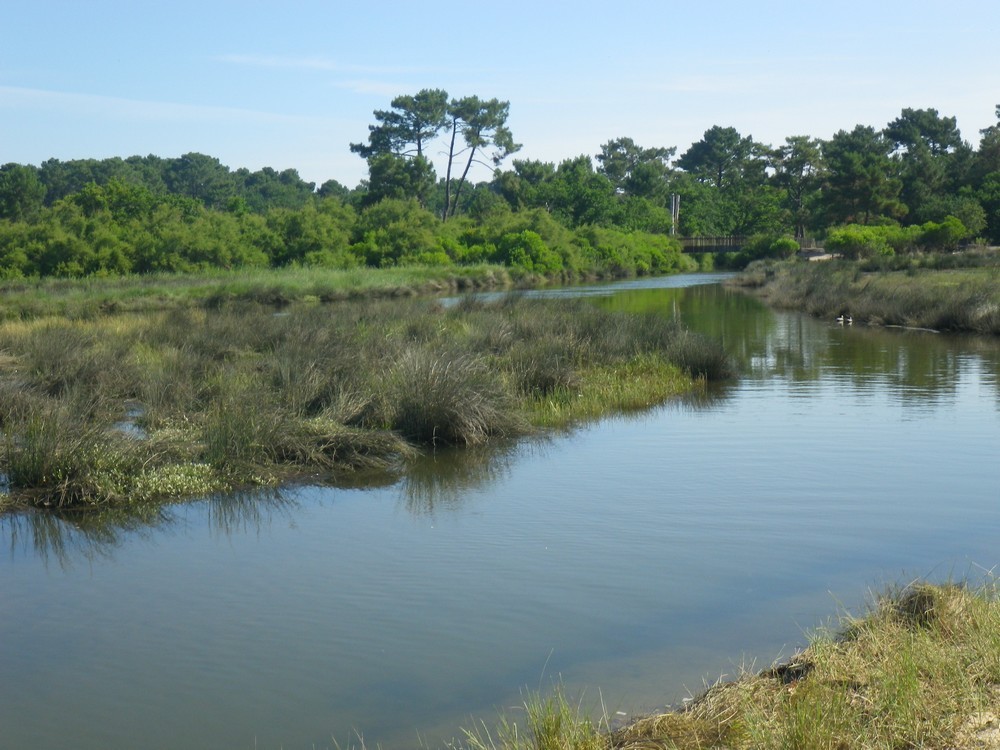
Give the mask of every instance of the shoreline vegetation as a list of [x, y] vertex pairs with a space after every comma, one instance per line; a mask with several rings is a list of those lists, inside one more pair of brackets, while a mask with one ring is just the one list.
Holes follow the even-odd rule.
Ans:
[[1000, 749], [1000, 604], [996, 582], [991, 579], [979, 587], [918, 582], [879, 595], [863, 617], [842, 616], [838, 629], [822, 629], [812, 635], [810, 645], [787, 661], [713, 686], [678, 709], [644, 717], [616, 729], [606, 714], [593, 720], [558, 689], [546, 697], [533, 694], [526, 699], [523, 713], [503, 715], [494, 727], [482, 722], [465, 731], [464, 740], [454, 745], [465, 750], [677, 750], [800, 748], [836, 748], [869, 749], [930, 747]]
[[280, 308], [297, 303], [324, 304], [347, 301], [409, 298], [421, 296], [458, 295], [479, 291], [501, 291], [535, 288], [565, 283], [611, 279], [598, 273], [578, 274], [542, 274], [500, 265], [480, 264], [448, 267], [422, 266], [341, 269], [304, 267], [273, 269], [206, 270], [187, 273], [168, 273], [75, 279], [41, 278], [0, 281], [0, 320], [25, 320], [47, 316], [59, 316], [71, 319], [87, 319], [112, 313], [141, 313], [193, 308], [214, 309], [237, 303], [249, 303]]
[[810, 263], [794, 262], [756, 262], [727, 283], [754, 293], [771, 306], [799, 311], [832, 321], [842, 316], [857, 324], [923, 329], [932, 331], [1000, 335], [1000, 253], [995, 249], [975, 249], [957, 253], [920, 255], [859, 261], [842, 259]]
[[[0, 326], [0, 421], [3, 431], [1, 512], [34, 508], [72, 514], [113, 511], [117, 515], [148, 513], [162, 502], [300, 480], [332, 482], [401, 475], [411, 457], [439, 446], [470, 446], [519, 437], [616, 412], [648, 408], [709, 381], [731, 377], [734, 369], [721, 346], [662, 317], [608, 312], [581, 300], [534, 300], [512, 295], [490, 304], [467, 297], [447, 306], [418, 292], [507, 287], [511, 277], [486, 267], [468, 276], [423, 269], [322, 275], [295, 271], [154, 279], [37, 282], [19, 290], [7, 283], [3, 303], [6, 320]], [[543, 279], [521, 277], [521, 284], [541, 284]]]

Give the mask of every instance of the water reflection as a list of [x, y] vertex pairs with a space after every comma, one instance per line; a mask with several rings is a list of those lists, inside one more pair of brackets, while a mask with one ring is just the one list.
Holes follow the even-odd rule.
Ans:
[[[703, 680], [731, 671], [743, 652], [762, 665], [804, 643], [803, 632], [843, 606], [851, 612], [864, 587], [921, 576], [962, 576], [975, 563], [994, 566], [1000, 420], [995, 409], [1000, 341], [864, 329], [769, 310], [753, 298], [718, 288], [637, 290], [637, 299], [722, 340], [744, 369], [741, 379], [698, 391], [655, 410], [612, 417], [545, 440], [425, 455], [406, 478], [384, 490], [357, 491], [300, 486], [171, 506], [140, 523], [110, 525], [100, 520], [24, 514], [0, 519], [0, 545], [11, 544], [14, 565], [0, 564], [0, 672], [16, 687], [0, 704], [5, 744], [18, 747], [326, 747], [356, 728], [372, 747], [442, 747], [471, 716], [493, 721], [496, 706], [517, 705], [519, 688], [559, 674], [571, 693], [598, 689], [623, 711], [675, 702]], [[46, 570], [40, 558], [68, 562], [111, 556], [81, 571]]]
[[498, 481], [509, 474], [511, 458], [518, 449], [514, 442], [504, 442], [495, 445], [439, 450], [417, 459], [400, 484], [400, 495], [407, 509], [413, 514], [433, 516], [438, 511], [452, 511], [461, 506], [470, 492]]
[[42, 511], [34, 510], [0, 516], [0, 535], [8, 538], [12, 558], [32, 552], [47, 565], [54, 560], [63, 568], [68, 568], [76, 560], [92, 561], [99, 558], [110, 558], [114, 549], [121, 545], [126, 538], [144, 534], [149, 535], [171, 523], [172, 517], [168, 509], [152, 507], [134, 511], [101, 511], [85, 513]]
[[597, 303], [608, 309], [666, 315], [679, 318], [688, 327], [721, 341], [729, 354], [737, 361], [745, 378], [761, 381], [781, 379], [798, 384], [816, 383], [827, 377], [844, 382], [859, 392], [869, 391], [876, 385], [889, 388], [895, 399], [912, 407], [927, 408], [927, 404], [954, 398], [966, 375], [974, 372], [997, 389], [1000, 370], [1000, 343], [993, 338], [947, 335], [915, 330], [847, 327], [793, 313], [774, 311], [752, 296], [715, 285], [678, 288], [639, 289], [597, 299]]
[[287, 518], [298, 505], [292, 493], [273, 488], [214, 496], [204, 500], [186, 504], [81, 512], [38, 511], [32, 510], [0, 516], [0, 537], [8, 538], [11, 557], [31, 554], [48, 564], [54, 561], [64, 569], [71, 568], [74, 562], [113, 559], [115, 550], [136, 538], [149, 538], [179, 524], [186, 512], [204, 513], [205, 522], [213, 535], [258, 534], [272, 524], [276, 517]]
[[205, 503], [207, 524], [213, 535], [231, 536], [237, 534], [259, 533], [271, 525], [276, 518], [288, 519], [298, 506], [298, 502], [291, 492], [276, 488], [265, 488], [257, 490], [238, 492], [215, 497]]
[[[675, 317], [694, 330], [720, 340], [741, 369], [741, 381], [711, 384], [667, 405], [674, 411], [722, 411], [739, 388], [781, 382], [791, 384], [790, 397], [811, 398], [817, 388], [843, 385], [860, 396], [884, 389], [890, 400], [917, 414], [957, 399], [970, 381], [993, 390], [996, 406], [1000, 410], [1000, 342], [992, 338], [947, 335], [916, 331], [842, 326], [796, 314], [771, 310], [753, 296], [715, 284], [684, 286], [674, 277], [657, 289], [655, 280], [581, 289], [551, 290], [549, 294], [581, 294], [607, 309]], [[193, 504], [88, 513], [27, 512], [0, 517], [0, 536], [8, 538], [12, 555], [33, 553], [47, 562], [54, 560], [64, 567], [75, 559], [90, 560], [108, 556], [128, 538], [152, 534], [177, 523], [179, 508], [197, 508], [214, 534], [257, 534], [277, 517], [287, 517], [297, 506], [294, 487], [228, 494]], [[329, 484], [338, 489], [396, 487], [407, 510], [420, 517], [459, 509], [468, 496], [506, 478], [517, 455], [544, 449], [544, 439], [529, 442], [496, 444], [478, 448], [436, 451], [417, 460], [405, 474], [351, 473]], [[644, 419], [645, 412], [615, 415], [614, 420]]]

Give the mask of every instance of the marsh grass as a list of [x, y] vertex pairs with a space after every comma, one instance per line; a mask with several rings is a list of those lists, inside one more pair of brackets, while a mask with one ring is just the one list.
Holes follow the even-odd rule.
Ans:
[[419, 350], [407, 351], [388, 375], [389, 427], [413, 442], [430, 445], [479, 445], [494, 437], [510, 437], [524, 432], [526, 426], [516, 409], [514, 400], [495, 371], [489, 368], [485, 359], [464, 353], [432, 352]]
[[[895, 748], [996, 748], [995, 729], [1000, 720], [1000, 605], [994, 581], [975, 589], [953, 584], [935, 585], [919, 582], [878, 595], [869, 612], [860, 618], [845, 616], [837, 630], [818, 631], [809, 647], [788, 661], [761, 672], [744, 674], [733, 682], [717, 684], [679, 710], [642, 718], [614, 732], [584, 716], [568, 710], [563, 696], [533, 701], [544, 717], [518, 726], [512, 717], [504, 717], [494, 731], [481, 726], [468, 733], [465, 747], [476, 749], [569, 748], [705, 750], [719, 748], [767, 750], [773, 748], [888, 750]], [[530, 727], [543, 727], [537, 735]]]
[[492, 728], [482, 721], [474, 729], [464, 731], [464, 741], [459, 747], [469, 750], [608, 750], [609, 744], [606, 718], [593, 721], [579, 705], [571, 704], [560, 687], [549, 695], [529, 694], [524, 701], [521, 722], [509, 715], [501, 716], [497, 725]]
[[831, 320], [842, 314], [850, 314], [856, 324], [888, 325], [1000, 335], [1000, 259], [995, 259], [993, 265], [971, 268], [911, 267], [905, 270], [867, 270], [855, 263], [840, 262], [758, 265], [749, 269], [738, 283], [757, 290], [769, 303], [778, 307], [801, 310], [813, 315]]
[[26, 415], [23, 420], [6, 425], [4, 446], [4, 466], [10, 487], [23, 491], [40, 505], [58, 508], [96, 506], [125, 502], [130, 478], [140, 476], [153, 457], [149, 444], [141, 443], [120, 432], [105, 429], [81, 420], [65, 408], [45, 407]]
[[692, 387], [692, 379], [722, 377], [728, 370], [701, 365], [702, 349], [725, 361], [721, 347], [651, 318], [607, 311], [582, 301], [525, 300], [517, 297], [490, 304], [470, 301], [448, 308], [428, 299], [364, 299], [331, 305], [293, 304], [279, 309], [240, 301], [216, 309], [171, 309], [164, 312], [99, 316], [89, 320], [31, 320], [0, 323], [0, 425], [4, 433], [4, 467], [9, 486], [7, 503], [52, 507], [122, 505], [258, 485], [269, 485], [308, 475], [313, 481], [344, 481], [347, 475], [378, 471], [397, 476], [416, 452], [452, 446], [470, 447], [523, 435], [541, 426], [562, 425], [619, 411], [647, 408]]
[[273, 307], [299, 303], [332, 302], [361, 299], [393, 299], [420, 294], [456, 293], [484, 289], [505, 289], [527, 281], [513, 277], [510, 269], [500, 266], [483, 265], [454, 267], [405, 267], [378, 269], [364, 268], [346, 269], [306, 268], [211, 270], [190, 274], [154, 274], [106, 278], [18, 280], [0, 283], [0, 321], [57, 316], [77, 320], [92, 320], [111, 313], [148, 312], [190, 308], [220, 309], [235, 304], [249, 303]]

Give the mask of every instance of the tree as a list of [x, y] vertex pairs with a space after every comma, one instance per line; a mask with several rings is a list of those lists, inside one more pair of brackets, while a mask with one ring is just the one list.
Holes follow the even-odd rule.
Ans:
[[501, 172], [495, 175], [494, 181], [497, 191], [509, 204], [514, 211], [528, 208], [545, 207], [545, 187], [552, 179], [556, 171], [556, 164], [534, 160], [515, 160], [513, 162], [513, 170]]
[[986, 175], [977, 191], [977, 197], [985, 212], [986, 225], [985, 230], [990, 241], [995, 244], [1000, 244], [1000, 170]]
[[317, 190], [317, 196], [320, 198], [335, 198], [343, 201], [347, 200], [351, 192], [349, 188], [334, 179], [329, 179], [322, 183]]
[[[508, 155], [519, 150], [506, 123], [510, 104], [496, 99], [482, 100], [475, 96], [449, 100], [446, 91], [439, 89], [425, 89], [412, 96], [399, 96], [392, 100], [392, 110], [376, 110], [374, 114], [379, 123], [369, 126], [368, 144], [350, 144], [351, 150], [369, 160], [371, 196], [367, 202], [386, 196], [400, 197], [399, 190], [409, 181], [422, 192], [409, 193], [425, 205], [428, 193], [424, 178], [434, 170], [425, 156], [428, 143], [446, 128], [450, 136], [446, 153], [447, 161], [441, 215], [442, 221], [455, 214], [472, 165], [488, 158], [494, 170]], [[416, 166], [410, 169], [385, 157], [413, 160]], [[464, 156], [464, 166], [458, 179], [453, 177], [453, 171], [459, 167], [459, 158]], [[491, 146], [494, 152], [485, 154]]]
[[785, 145], [778, 148], [772, 153], [772, 161], [775, 171], [772, 179], [775, 185], [785, 191], [783, 203], [791, 218], [794, 228], [794, 236], [798, 239], [804, 237], [806, 226], [812, 223], [813, 206], [818, 198], [821, 185], [823, 167], [820, 141], [806, 136], [790, 136], [785, 139]]
[[[445, 196], [442, 219], [446, 219], [455, 214], [463, 186], [473, 163], [485, 164], [479, 156], [491, 146], [494, 150], [489, 156], [491, 168], [496, 169], [503, 160], [520, 149], [520, 144], [516, 144], [506, 123], [509, 113], [509, 102], [496, 99], [481, 100], [476, 95], [457, 100], [453, 99], [447, 109], [450, 120], [450, 139], [445, 180]], [[452, 171], [456, 158], [466, 153], [465, 166], [452, 194]], [[457, 137], [460, 133], [465, 144], [465, 148], [457, 148]]]
[[303, 181], [295, 169], [287, 169], [279, 173], [271, 167], [266, 167], [253, 173], [246, 169], [238, 169], [233, 175], [241, 196], [251, 210], [261, 213], [271, 208], [280, 207], [298, 209], [307, 205], [314, 195], [315, 183]]
[[981, 187], [986, 177], [996, 172], [1000, 172], [1000, 105], [996, 105], [997, 123], [980, 131], [981, 139], [978, 150], [975, 155], [974, 166], [972, 170], [972, 184], [977, 188]]
[[21, 221], [35, 217], [42, 207], [46, 191], [35, 168], [14, 163], [9, 163], [0, 167], [0, 219], [15, 221]]
[[669, 162], [676, 152], [676, 148], [641, 148], [630, 138], [624, 137], [607, 142], [601, 146], [601, 152], [596, 158], [600, 165], [597, 170], [608, 178], [619, 192], [626, 195], [662, 200], [670, 170]]
[[765, 165], [760, 153], [760, 149], [749, 136], [744, 138], [732, 127], [714, 126], [705, 132], [703, 139], [692, 145], [678, 160], [678, 166], [697, 177], [701, 181], [710, 183], [720, 190], [731, 186], [746, 179], [763, 178]]
[[[739, 134], [734, 128], [714, 126], [705, 132], [703, 139], [691, 146], [678, 160], [678, 165], [697, 181], [711, 188], [711, 192], [702, 195], [711, 205], [701, 211], [716, 234], [752, 234], [773, 232], [780, 223], [777, 191], [767, 185], [767, 156], [772, 149]], [[688, 202], [687, 211], [697, 207]]]
[[907, 208], [898, 200], [902, 185], [896, 174], [896, 170], [889, 156], [893, 149], [893, 142], [870, 126], [857, 125], [851, 132], [840, 130], [829, 140], [822, 143], [822, 155], [827, 166], [826, 189], [826, 208], [828, 222], [832, 224], [854, 222], [864, 225], [904, 216]]
[[387, 154], [422, 157], [426, 143], [434, 138], [448, 123], [447, 107], [448, 93], [440, 89], [423, 89], [415, 95], [400, 95], [391, 101], [392, 110], [375, 110], [374, 115], [380, 123], [370, 126], [368, 144], [350, 144], [351, 151], [367, 159]]
[[575, 227], [589, 224], [607, 226], [614, 223], [617, 204], [614, 186], [606, 176], [595, 171], [589, 156], [581, 156], [561, 162], [552, 177], [546, 184], [544, 190], [546, 204], [554, 215], [567, 226]]
[[897, 150], [912, 151], [922, 146], [926, 148], [932, 156], [939, 156], [953, 151], [962, 145], [961, 135], [955, 117], [941, 117], [936, 109], [924, 109], [916, 110], [904, 107], [900, 116], [888, 124], [884, 132], [886, 136], [894, 143]]
[[369, 175], [368, 190], [361, 204], [366, 207], [387, 198], [391, 198], [403, 200], [411, 198], [416, 199], [421, 206], [425, 205], [427, 197], [434, 188], [436, 177], [433, 165], [423, 156], [408, 158], [393, 154], [383, 154], [369, 157]]
[[166, 171], [165, 181], [169, 190], [173, 193], [194, 198], [208, 208], [225, 209], [236, 193], [236, 181], [229, 169], [220, 163], [219, 159], [195, 152], [191, 152], [171, 161]]
[[900, 197], [908, 209], [907, 219], [917, 223], [943, 219], [945, 214], [940, 213], [940, 196], [951, 188], [955, 178], [965, 171], [965, 148], [954, 117], [942, 118], [935, 109], [914, 110], [907, 108], [902, 110], [901, 116], [890, 122], [883, 132], [894, 145], [893, 159], [899, 164], [899, 176], [902, 183]]

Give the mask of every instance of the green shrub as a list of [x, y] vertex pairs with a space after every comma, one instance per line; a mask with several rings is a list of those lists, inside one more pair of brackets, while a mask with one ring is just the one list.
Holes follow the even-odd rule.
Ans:
[[953, 216], [947, 216], [941, 223], [927, 222], [920, 227], [921, 233], [918, 240], [920, 246], [927, 250], [936, 251], [952, 251], [956, 249], [961, 241], [967, 237], [969, 232], [960, 220]]
[[548, 248], [540, 236], [533, 231], [526, 230], [516, 233], [507, 233], [500, 238], [493, 261], [520, 268], [532, 272], [544, 274], [553, 273], [562, 269], [562, 260], [559, 255]]

